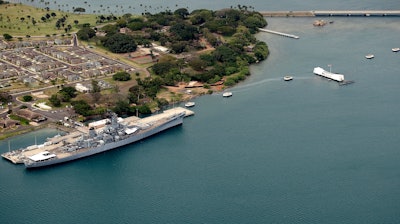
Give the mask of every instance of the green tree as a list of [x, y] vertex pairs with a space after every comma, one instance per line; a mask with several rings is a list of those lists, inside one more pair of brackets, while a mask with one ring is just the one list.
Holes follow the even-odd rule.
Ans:
[[75, 12], [85, 12], [86, 11], [85, 8], [79, 7], [76, 8], [72, 11]]
[[33, 100], [33, 97], [30, 95], [26, 95], [22, 97], [23, 101], [25, 102], [29, 102]]
[[7, 41], [11, 40], [11, 39], [14, 37], [9, 34], [5, 33], [6, 34], [3, 34], [4, 39]]
[[152, 113], [150, 107], [147, 105], [140, 105], [142, 106], [138, 106], [139, 113], [144, 114], [150, 114]]
[[188, 51], [187, 46], [188, 46], [188, 42], [186, 41], [180, 41], [172, 43], [171, 48], [171, 52], [177, 54], [184, 52], [187, 52]]
[[255, 33], [259, 27], [260, 28], [264, 27], [268, 24], [267, 23], [262, 15], [258, 13], [254, 13], [254, 14], [248, 17], [242, 21], [244, 26], [245, 26], [249, 29], [251, 33]]
[[0, 92], [0, 102], [6, 102], [4, 103], [12, 102], [12, 98], [13, 99], [11, 95], [7, 92]]
[[92, 86], [92, 92], [101, 92], [101, 87], [99, 85], [97, 80], [92, 80], [91, 84]]
[[106, 36], [111, 36], [117, 33], [118, 31], [118, 27], [115, 25], [110, 24], [106, 25], [100, 29], [103, 31], [108, 35]]
[[111, 52], [116, 53], [124, 53], [136, 51], [137, 45], [133, 36], [120, 33], [116, 33], [108, 38], [104, 41], [104, 47], [108, 48]]
[[77, 37], [81, 40], [88, 40], [95, 36], [96, 36], [96, 31], [89, 27], [85, 27], [83, 28], [77, 32]]
[[168, 73], [175, 65], [169, 61], [164, 61], [166, 62], [159, 62], [153, 65], [152, 68], [153, 72], [157, 75], [162, 75]]
[[92, 83], [92, 89], [91, 94], [94, 101], [96, 103], [100, 100], [101, 96], [101, 87], [99, 85], [97, 80], [92, 80], [91, 85]]
[[257, 59], [257, 60], [261, 61], [266, 59], [267, 58], [269, 54], [269, 50], [267, 44], [264, 42], [260, 41], [259, 43], [258, 41], [254, 48], [254, 54]]
[[174, 11], [174, 15], [176, 15], [180, 18], [182, 19], [186, 18], [189, 14], [188, 10], [185, 8], [180, 8]]
[[49, 102], [55, 107], [60, 107], [61, 105], [61, 100], [59, 99], [57, 94], [53, 94], [49, 99]]
[[77, 90], [73, 87], [68, 86], [66, 87], [62, 87], [62, 89], [58, 92], [63, 93], [65, 93], [67, 95], [71, 98], [77, 97], [76, 96], [76, 94]]
[[175, 36], [177, 40], [182, 40], [186, 41], [190, 40], [197, 39], [198, 30], [197, 27], [196, 27], [185, 22], [177, 22], [177, 23], [171, 26], [170, 31]]
[[143, 29], [146, 25], [147, 24], [142, 21], [138, 21], [136, 22], [132, 22], [128, 24], [127, 25], [128, 28], [134, 31], [140, 30]]
[[130, 106], [128, 101], [124, 100], [118, 100], [116, 103], [115, 108], [114, 106], [113, 111], [119, 115], [126, 114], [128, 114], [130, 111]]
[[71, 97], [68, 93], [64, 92], [59, 92], [58, 97], [59, 98], [61, 102], [69, 102], [71, 99]]
[[78, 100], [80, 101], [75, 101], [71, 102], [71, 104], [73, 107], [76, 113], [80, 114], [84, 116], [87, 116], [91, 114], [91, 109], [92, 109], [89, 104], [86, 101], [82, 100]]
[[120, 72], [118, 72], [113, 75], [113, 80], [120, 81], [127, 81], [131, 80], [131, 76], [128, 72], [122, 71]]
[[205, 23], [205, 22], [213, 20], [213, 12], [210, 10], [202, 9], [200, 10], [196, 10], [191, 13], [190, 20], [191, 21], [193, 25], [199, 25]]
[[222, 45], [222, 46], [217, 47], [213, 53], [212, 53], [214, 57], [217, 61], [224, 62], [230, 62], [232, 63], [236, 61], [237, 52], [236, 52], [230, 48], [226, 45]]
[[193, 58], [193, 59], [189, 61], [189, 66], [191, 66], [194, 70], [199, 71], [203, 71], [207, 66], [207, 62], [203, 60], [202, 60], [199, 58]]
[[144, 98], [145, 94], [144, 96], [145, 91], [143, 87], [139, 85], [135, 85], [130, 88], [129, 89], [128, 99], [130, 103], [133, 103], [138, 104], [138, 102], [140, 98]]

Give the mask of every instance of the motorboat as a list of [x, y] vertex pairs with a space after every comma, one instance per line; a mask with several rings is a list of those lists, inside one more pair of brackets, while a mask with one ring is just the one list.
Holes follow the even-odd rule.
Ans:
[[187, 102], [186, 104], [185, 102], [185, 107], [191, 107], [195, 106], [195, 102]]
[[374, 57], [374, 55], [373, 54], [369, 54], [364, 57], [367, 59], [373, 59]]
[[224, 97], [231, 97], [233, 95], [232, 92], [225, 92], [221, 95]]
[[400, 51], [400, 48], [392, 48], [393, 53], [394, 52], [396, 52]]
[[289, 81], [293, 80], [293, 77], [291, 76], [285, 76], [283, 77], [284, 81]]

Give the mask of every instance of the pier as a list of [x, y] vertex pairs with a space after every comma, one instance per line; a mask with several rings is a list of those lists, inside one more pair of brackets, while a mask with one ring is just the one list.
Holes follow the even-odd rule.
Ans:
[[259, 30], [265, 32], [274, 34], [286, 37], [297, 39], [299, 39], [299, 36], [298, 36], [291, 34], [284, 33], [280, 32], [267, 29], [259, 28]]
[[316, 11], [311, 10], [309, 11], [262, 11], [260, 12], [263, 16], [268, 17], [321, 17], [342, 16], [366, 17], [373, 16], [400, 16], [400, 10], [314, 10]]

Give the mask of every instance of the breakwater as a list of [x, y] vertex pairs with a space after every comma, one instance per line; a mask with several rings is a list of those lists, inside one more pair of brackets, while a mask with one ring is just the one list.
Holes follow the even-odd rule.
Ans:
[[266, 17], [303, 17], [334, 16], [363, 16], [367, 17], [372, 16], [400, 16], [400, 10], [317, 10], [315, 11], [260, 11], [261, 14]]

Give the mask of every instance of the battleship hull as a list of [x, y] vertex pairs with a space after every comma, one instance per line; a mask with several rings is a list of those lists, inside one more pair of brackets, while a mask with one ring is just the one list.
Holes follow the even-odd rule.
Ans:
[[168, 129], [182, 124], [185, 113], [178, 115], [174, 117], [162, 124], [158, 126], [137, 134], [131, 136], [125, 139], [116, 142], [112, 142], [80, 152], [78, 150], [73, 154], [66, 157], [60, 158], [56, 157], [50, 160], [35, 162], [25, 161], [24, 163], [27, 168], [34, 168], [48, 166], [66, 162], [82, 158], [110, 150], [123, 146], [136, 142], [151, 136]]

